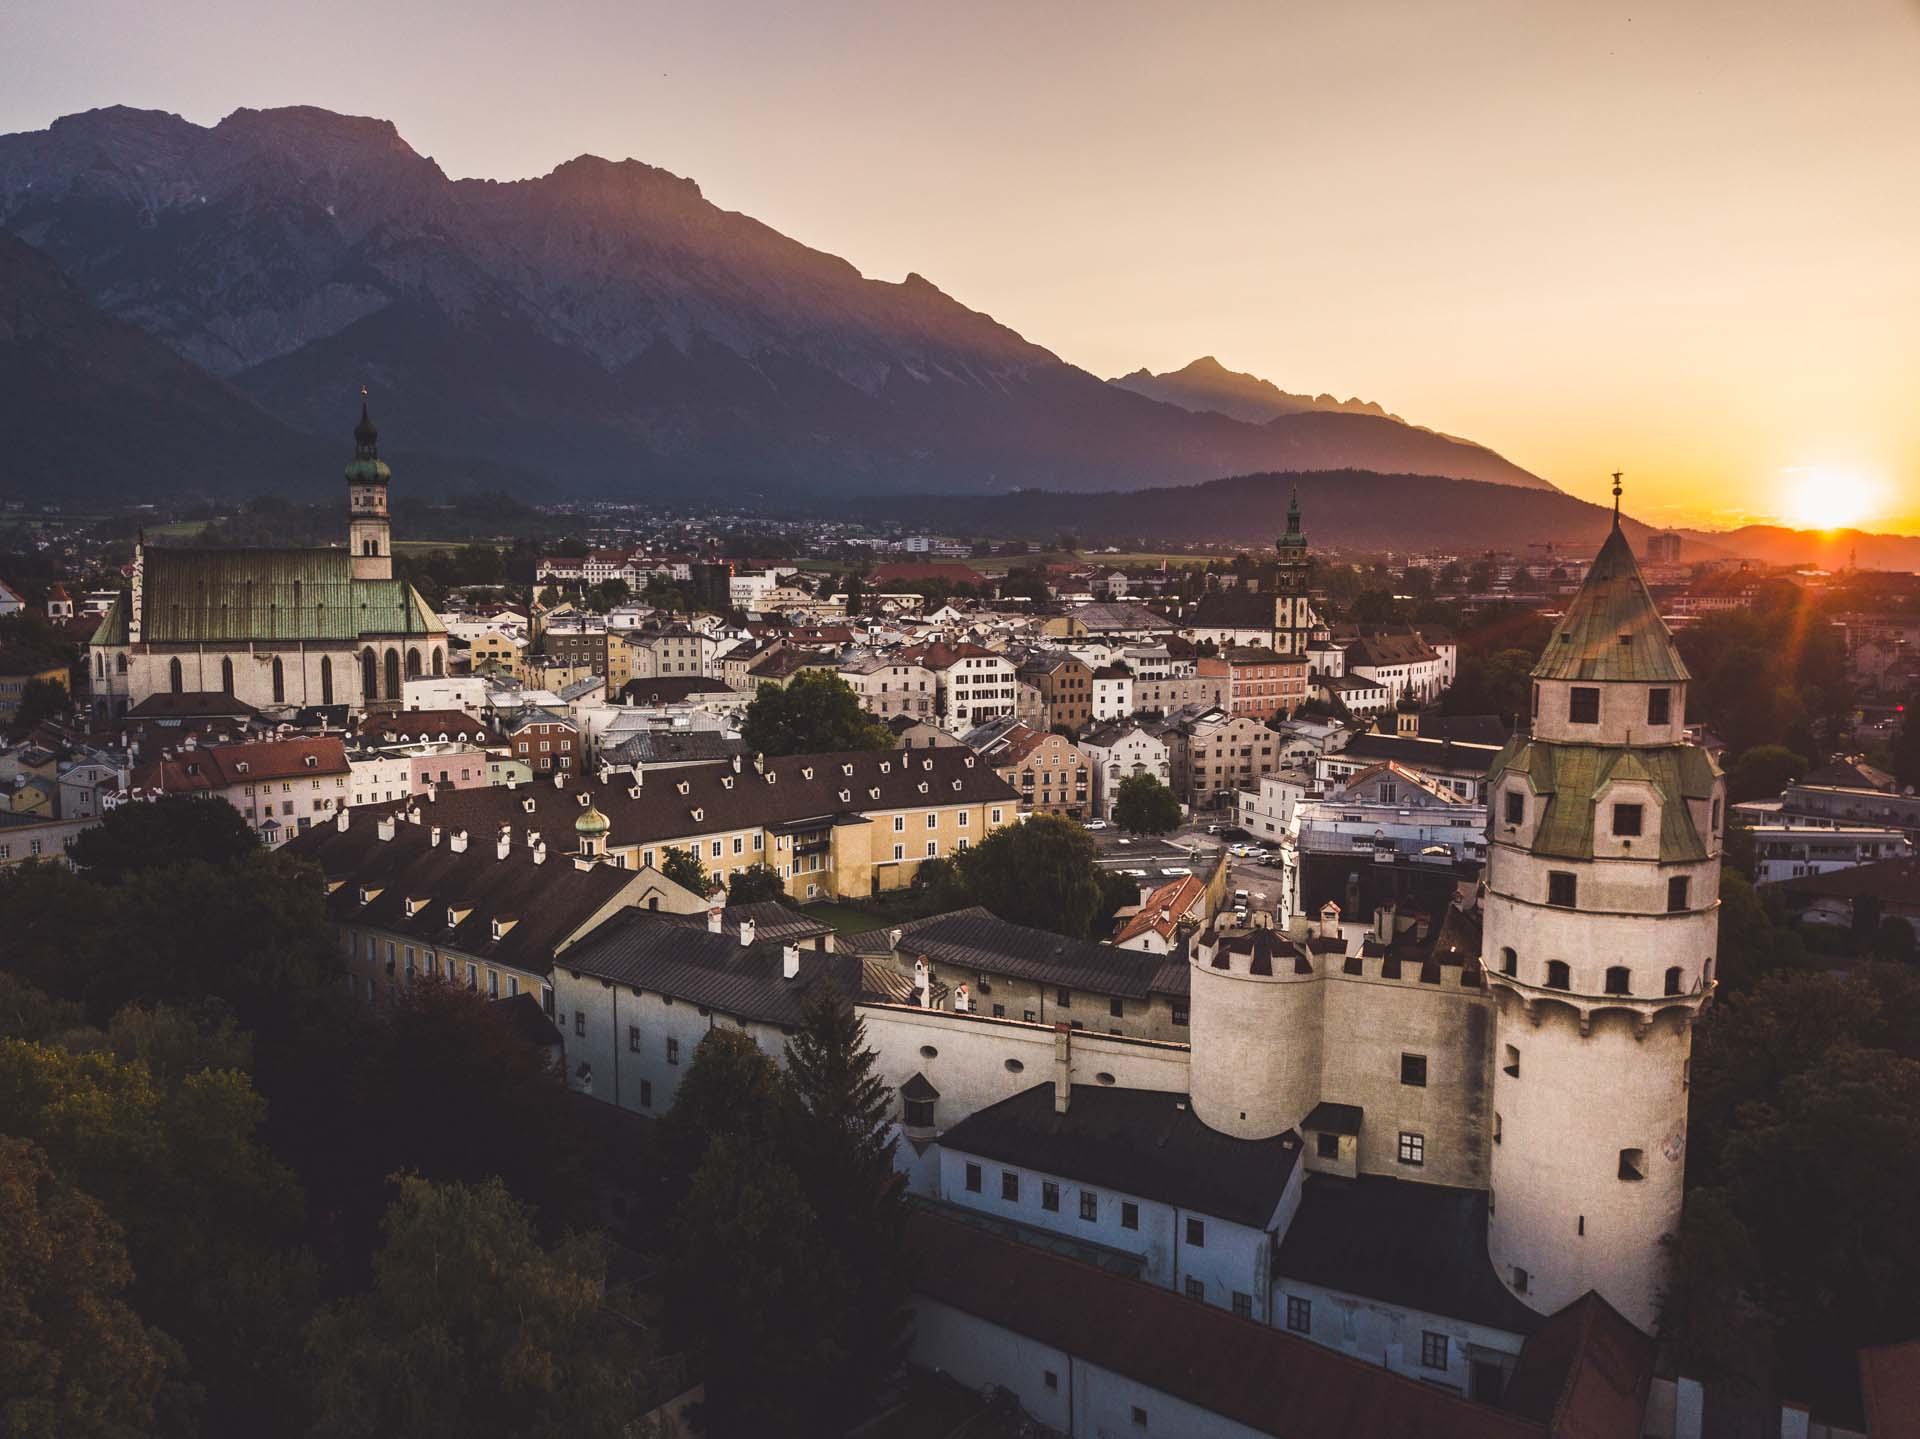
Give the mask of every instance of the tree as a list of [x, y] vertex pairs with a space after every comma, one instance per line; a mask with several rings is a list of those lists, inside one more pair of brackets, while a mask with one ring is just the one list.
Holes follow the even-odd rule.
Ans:
[[1052, 815], [1035, 815], [1023, 823], [1000, 828], [956, 859], [961, 881], [971, 899], [1006, 920], [1078, 938], [1091, 937], [1106, 894], [1093, 840], [1081, 826]]
[[1511, 722], [1531, 712], [1531, 671], [1536, 661], [1536, 653], [1518, 648], [1503, 648], [1488, 655], [1470, 651], [1461, 655], [1457, 679], [1441, 699], [1441, 709], [1448, 714], [1491, 714]]
[[706, 1381], [706, 1399], [700, 1418], [704, 1431], [718, 1439], [751, 1439], [774, 1434], [824, 1437], [845, 1432], [836, 1421], [843, 1410], [834, 1386], [858, 1357], [842, 1348], [842, 1318], [858, 1300], [833, 1248], [822, 1241], [818, 1218], [792, 1166], [739, 1135], [722, 1134], [707, 1149], [673, 1225], [664, 1268], [670, 1334]]
[[663, 853], [661, 871], [666, 878], [699, 896], [707, 896], [713, 888], [697, 848], [667, 847]]
[[740, 732], [751, 749], [770, 756], [826, 753], [890, 748], [893, 742], [892, 732], [862, 711], [858, 696], [838, 674], [809, 670], [796, 674], [784, 688], [764, 682], [747, 709]]
[[0, 1137], [0, 1284], [0, 1433], [27, 1439], [135, 1439], [153, 1432], [156, 1401], [167, 1366], [165, 1341], [151, 1333], [122, 1296], [132, 1275], [117, 1227], [96, 1201], [57, 1175], [39, 1147], [20, 1139]]
[[905, 1257], [906, 1179], [894, 1166], [894, 1092], [875, 1070], [878, 1057], [867, 1045], [864, 1024], [851, 1002], [829, 983], [815, 988], [804, 1007], [802, 1027], [786, 1047], [787, 1069], [798, 1103], [793, 1163], [820, 1224], [822, 1242], [834, 1251], [855, 1301], [839, 1319], [843, 1331], [835, 1347], [850, 1360], [833, 1385], [843, 1425], [859, 1421], [876, 1386], [887, 1381], [904, 1357], [908, 1279]]
[[845, 612], [849, 618], [858, 617], [863, 613], [866, 590], [865, 582], [860, 574], [854, 573], [847, 576]]
[[66, 715], [72, 709], [72, 696], [65, 685], [55, 680], [37, 678], [28, 680], [23, 687], [11, 725], [11, 733], [22, 736], [43, 721]]
[[1910, 962], [1914, 956], [1916, 944], [1913, 928], [1903, 919], [1893, 916], [1884, 916], [1872, 939], [1872, 953], [1877, 958], [1893, 962]]
[[1659, 1330], [1662, 1341], [1672, 1347], [1683, 1373], [1705, 1380], [1754, 1386], [1764, 1385], [1771, 1369], [1775, 1321], [1752, 1292], [1765, 1267], [1749, 1232], [1722, 1191], [1703, 1187], [1687, 1196], [1678, 1231], [1666, 1239], [1669, 1270], [1659, 1304]]
[[1729, 767], [1727, 779], [1727, 796], [1730, 803], [1777, 796], [1791, 782], [1806, 772], [1808, 762], [1805, 757], [1776, 744], [1762, 744], [1747, 750]]
[[219, 866], [243, 859], [260, 849], [258, 838], [242, 815], [222, 799], [172, 794], [156, 800], [124, 804], [107, 812], [100, 823], [76, 835], [68, 858], [90, 877], [111, 883], [151, 869], [171, 867], [195, 861]]
[[1920, 789], [1920, 694], [1909, 696], [1902, 706], [1899, 725], [1892, 743], [1891, 764], [1897, 779], [1902, 786]]
[[604, 1242], [593, 1236], [571, 1236], [550, 1248], [541, 1246], [530, 1215], [497, 1180], [483, 1184], [435, 1183], [409, 1175], [386, 1216], [372, 1290], [317, 1317], [309, 1332], [319, 1439], [369, 1439], [378, 1435], [618, 1439], [651, 1403], [639, 1380], [654, 1357], [654, 1345], [626, 1289], [608, 1283]]
[[549, 584], [541, 589], [536, 600], [543, 608], [552, 609], [560, 603], [560, 595], [558, 591], [553, 585]]
[[1154, 775], [1145, 772], [1128, 777], [1119, 784], [1113, 811], [1114, 821], [1123, 829], [1136, 834], [1163, 834], [1178, 827], [1182, 817], [1181, 805], [1175, 794]]
[[735, 872], [728, 880], [728, 904], [745, 904], [784, 900], [786, 896], [785, 886], [776, 869], [764, 861]]

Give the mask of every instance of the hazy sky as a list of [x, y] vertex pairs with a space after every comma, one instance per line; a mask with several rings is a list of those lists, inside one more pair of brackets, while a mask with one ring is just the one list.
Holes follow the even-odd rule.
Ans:
[[1292, 389], [1364, 395], [1415, 421], [1482, 441], [1573, 492], [1601, 499], [1616, 465], [1629, 472], [1629, 507], [1647, 519], [1838, 518], [1872, 498], [1872, 519], [1920, 530], [1920, 0], [1671, 0], [1629, 7], [1598, 0], [1324, 0], [1321, 4], [1030, 0], [732, 3], [715, 0], [275, 4], [261, 0], [7, 0], [0, 8], [0, 131], [44, 127], [55, 115], [114, 102], [166, 109], [209, 124], [235, 107], [303, 103], [386, 117], [453, 176], [533, 176], [580, 152], [636, 157], [698, 179], [708, 197], [891, 280], [912, 270], [1097, 374], [1175, 367], [1206, 353]]

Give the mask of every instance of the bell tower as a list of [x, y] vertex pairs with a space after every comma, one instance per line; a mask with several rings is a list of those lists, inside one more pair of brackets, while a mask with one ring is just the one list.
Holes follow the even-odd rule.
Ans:
[[1301, 655], [1311, 634], [1310, 569], [1306, 537], [1303, 532], [1297, 484], [1291, 494], [1285, 533], [1275, 542], [1278, 555], [1275, 579], [1275, 648], [1282, 654]]
[[389, 467], [377, 457], [378, 429], [370, 419], [364, 387], [362, 413], [355, 431], [355, 458], [344, 470], [349, 492], [349, 543], [354, 579], [392, 579], [392, 557], [388, 501]]
[[1666, 1271], [1661, 1241], [1679, 1223], [1686, 1144], [1689, 1056], [1694, 1023], [1713, 993], [1725, 796], [1719, 768], [1684, 734], [1687, 670], [1647, 590], [1620, 523], [1616, 475], [1614, 525], [1532, 674], [1532, 732], [1510, 740], [1490, 769], [1483, 963], [1496, 1012], [1488, 1243], [1497, 1274], [1525, 1304], [1549, 1314], [1593, 1288], [1636, 1324], [1651, 1332]]

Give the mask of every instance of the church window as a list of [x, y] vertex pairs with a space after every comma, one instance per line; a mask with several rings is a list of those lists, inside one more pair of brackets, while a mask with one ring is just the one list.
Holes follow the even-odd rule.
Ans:
[[1689, 908], [1690, 894], [1690, 879], [1686, 876], [1674, 876], [1668, 880], [1667, 909], [1669, 913], [1682, 912]]
[[1613, 832], [1615, 836], [1634, 837], [1642, 834], [1644, 822], [1644, 807], [1637, 803], [1616, 803], [1613, 807]]
[[320, 664], [321, 699], [322, 705], [330, 705], [334, 703], [333, 684], [333, 672], [331, 656], [322, 656]]
[[441, 677], [444, 673], [444, 652], [436, 646], [432, 652], [432, 672], [435, 677]]
[[967, 1192], [980, 1193], [982, 1188], [982, 1170], [980, 1164], [968, 1162], [965, 1167], [964, 1185]]
[[419, 651], [415, 648], [410, 647], [407, 652], [406, 659], [406, 674], [408, 678], [420, 678], [422, 671], [422, 666]]
[[1547, 963], [1546, 986], [1551, 988], [1566, 989], [1570, 988], [1570, 967], [1565, 961], [1554, 960]]
[[1673, 966], [1666, 969], [1664, 993], [1669, 996], [1682, 994], [1683, 970], [1678, 966]]
[[1604, 985], [1606, 994], [1623, 996], [1631, 994], [1631, 974], [1628, 966], [1609, 966], [1605, 972]]
[[1520, 1294], [1528, 1292], [1530, 1277], [1528, 1272], [1525, 1268], [1518, 1266], [1513, 1266], [1511, 1273], [1511, 1281], [1513, 1289]]
[[1667, 688], [1651, 688], [1648, 693], [1648, 724], [1655, 726], [1665, 726], [1671, 723], [1671, 690]]
[[277, 704], [285, 703], [285, 691], [284, 668], [281, 657], [275, 656], [271, 664], [272, 686], [273, 701]]
[[120, 674], [125, 674], [128, 670], [128, 657], [124, 652], [116, 655], [116, 671]]
[[1618, 1177], [1624, 1181], [1639, 1181], [1645, 1178], [1646, 1168], [1644, 1150], [1633, 1148], [1620, 1150]]
[[378, 668], [377, 659], [372, 649], [368, 647], [363, 650], [361, 658], [362, 678], [362, 702], [368, 702], [378, 698]]
[[176, 657], [169, 660], [169, 680], [170, 692], [177, 695], [183, 693], [183, 671], [180, 659]]
[[1547, 903], [1551, 906], [1566, 908], [1575, 908], [1577, 901], [1577, 878], [1572, 872], [1550, 872], [1548, 876], [1548, 890]]
[[400, 658], [397, 650], [389, 648], [385, 658], [385, 672], [387, 699], [399, 699], [402, 692], [400, 676]]
[[1137, 1203], [1130, 1201], [1123, 1201], [1121, 1205], [1121, 1228], [1128, 1230], [1139, 1230], [1139, 1213]]
[[233, 663], [230, 657], [223, 657], [221, 663], [222, 692], [230, 696], [234, 694], [235, 688]]
[[1600, 692], [1598, 688], [1575, 686], [1569, 692], [1569, 722], [1576, 724], [1597, 724], [1599, 720], [1599, 708]]

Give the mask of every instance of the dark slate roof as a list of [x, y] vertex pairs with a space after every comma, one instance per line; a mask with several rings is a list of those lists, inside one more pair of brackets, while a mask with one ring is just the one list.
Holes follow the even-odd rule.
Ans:
[[643, 731], [601, 751], [601, 759], [616, 766], [665, 765], [726, 761], [736, 754], [745, 756], [749, 751], [744, 741], [717, 730]]
[[684, 702], [697, 696], [731, 692], [731, 687], [720, 679], [700, 676], [660, 676], [630, 680], [621, 690], [621, 703], [653, 706]]
[[797, 977], [784, 979], [784, 946], [780, 941], [758, 939], [750, 946], [740, 944], [737, 934], [713, 934], [654, 911], [628, 908], [608, 919], [567, 951], [561, 963], [565, 969], [703, 1006], [728, 1016], [796, 1029], [802, 1021], [806, 996], [817, 986], [830, 980], [849, 1005], [861, 990], [861, 964], [857, 956], [801, 949]]
[[1300, 1205], [1274, 1257], [1274, 1275], [1523, 1335], [1540, 1326], [1541, 1316], [1514, 1297], [1496, 1275], [1487, 1248], [1486, 1193], [1375, 1176], [1348, 1179], [1323, 1173], [1306, 1176]]
[[1510, 737], [1511, 727], [1498, 715], [1466, 715], [1460, 716], [1422, 715], [1419, 724], [1420, 737], [1499, 747], [1504, 745]]
[[1364, 734], [1353, 737], [1344, 749], [1330, 752], [1328, 757], [1388, 761], [1433, 772], [1482, 775], [1486, 772], [1500, 753], [1499, 745], [1420, 737], [1374, 734]]
[[556, 786], [545, 780], [517, 787], [486, 786], [440, 794], [436, 810], [440, 824], [468, 826], [475, 835], [491, 834], [503, 823], [561, 833], [587, 808], [579, 801], [583, 794], [612, 822], [607, 843], [618, 848], [678, 841], [691, 836], [811, 822], [854, 821], [867, 812], [977, 803], [1015, 803], [1016, 791], [970, 752], [956, 747], [779, 757], [765, 760], [763, 770], [750, 763], [689, 765], [645, 776], [634, 798], [635, 776], [617, 771], [604, 783], [585, 773]]
[[1183, 625], [1192, 628], [1276, 629], [1276, 594], [1237, 588], [1203, 595], [1196, 605], [1182, 617]]
[[129, 721], [152, 719], [212, 718], [228, 718], [258, 715], [258, 710], [249, 704], [223, 692], [188, 691], [180, 693], [156, 692], [127, 710], [123, 718]]
[[1212, 1305], [1196, 1304], [1173, 1291], [1126, 1277], [947, 1218], [930, 1207], [917, 1205], [908, 1225], [918, 1262], [915, 1292], [1267, 1435], [1306, 1439], [1545, 1439], [1541, 1425], [1478, 1404]]
[[938, 1100], [939, 1092], [926, 1078], [922, 1072], [917, 1071], [900, 1086], [899, 1093], [904, 1100]]
[[544, 1049], [564, 1045], [563, 1035], [542, 1008], [539, 1000], [528, 990], [496, 1003], [495, 1012], [515, 1037], [531, 1047]]
[[1604, 1439], [1641, 1433], [1654, 1362], [1654, 1342], [1610, 1306], [1597, 1292], [1589, 1291], [1541, 1323], [1526, 1340], [1502, 1398], [1501, 1407], [1514, 1415], [1546, 1425], [1552, 1439]]
[[[319, 824], [290, 838], [284, 850], [316, 864], [336, 886], [327, 897], [328, 916], [335, 924], [362, 926], [405, 937], [426, 948], [444, 947], [531, 973], [548, 973], [555, 949], [641, 876], [604, 863], [580, 870], [553, 845], [546, 863], [536, 864], [520, 829], [505, 861], [497, 857], [495, 829], [473, 830], [465, 853], [454, 853], [450, 843], [453, 826], [445, 826], [440, 844], [432, 843], [431, 826], [442, 823], [433, 805], [421, 805], [422, 823], [396, 822], [393, 840], [380, 840], [377, 820], [363, 809], [351, 811], [350, 829], [342, 833], [335, 823]], [[493, 919], [514, 921], [498, 939], [492, 936]], [[467, 911], [454, 928], [447, 925], [449, 909]], [[362, 887], [379, 891], [369, 904], [360, 901]], [[405, 912], [408, 900], [425, 901], [410, 918]]]
[[1292, 1130], [1265, 1141], [1234, 1138], [1206, 1126], [1194, 1114], [1185, 1094], [1095, 1085], [1074, 1085], [1067, 1113], [1055, 1113], [1053, 1083], [1044, 1081], [962, 1120], [941, 1134], [943, 1148], [1177, 1206], [1233, 1223], [1262, 1229], [1270, 1222], [1300, 1154], [1301, 1140]]
[[[982, 906], [975, 906], [897, 925], [901, 937], [898, 947], [903, 954], [924, 955], [935, 965], [1015, 977], [1046, 985], [1114, 996], [1144, 998], [1153, 993], [1184, 995], [1189, 991], [1189, 976], [1183, 956], [1176, 965], [1165, 958], [1094, 942], [1067, 938], [1048, 931], [1003, 921]], [[889, 928], [882, 927], [851, 938], [857, 952], [879, 955], [894, 948]]]
[[1628, 542], [1617, 520], [1531, 675], [1536, 679], [1668, 683], [1688, 680], [1689, 673], [1646, 586]]
[[[789, 943], [805, 943], [834, 932], [832, 927], [777, 901], [764, 901], [755, 903], [726, 905], [722, 912], [722, 932], [737, 938], [743, 919], [754, 922], [756, 939]], [[662, 914], [668, 921], [704, 929], [708, 927], [707, 913], [703, 912], [686, 914]]]
[[[1854, 866], [1824, 874], [1807, 876], [1779, 882], [1779, 887], [1797, 896], [1848, 899], [1867, 897], [1905, 905], [1920, 904], [1920, 859], [1891, 859]], [[1809, 829], [1807, 835], [1816, 839], [1822, 832]]]
[[1313, 1108], [1300, 1126], [1310, 1132], [1323, 1132], [1344, 1135], [1359, 1135], [1364, 1112], [1359, 1106], [1323, 1101]]

